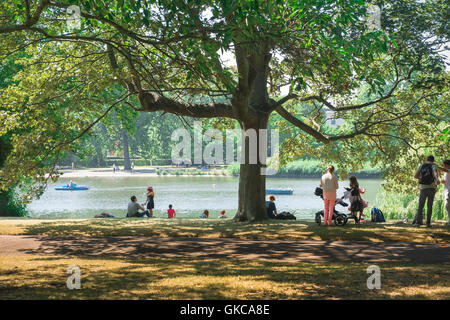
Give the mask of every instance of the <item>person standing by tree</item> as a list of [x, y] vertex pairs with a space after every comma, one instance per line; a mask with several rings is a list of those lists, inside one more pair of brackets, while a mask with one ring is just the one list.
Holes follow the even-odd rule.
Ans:
[[446, 160], [442, 163], [444, 164], [444, 168], [439, 168], [440, 170], [444, 169], [446, 172], [442, 181], [442, 182], [444, 186], [444, 204], [447, 214], [448, 218], [448, 222], [445, 224], [450, 227], [450, 160]]
[[339, 187], [337, 178], [334, 174], [334, 166], [330, 165], [327, 169], [327, 173], [322, 176], [320, 183], [320, 187], [323, 188], [324, 210], [324, 226], [331, 225], [336, 199], [336, 191]]
[[434, 199], [437, 187], [439, 183], [438, 172], [438, 166], [433, 162], [435, 161], [434, 156], [431, 155], [427, 157], [427, 162], [420, 165], [418, 169], [415, 174], [414, 178], [419, 179], [420, 188], [419, 205], [417, 213], [413, 221], [412, 225], [417, 227], [418, 226], [423, 225], [423, 210], [426, 200], [427, 202], [427, 217], [426, 226], [431, 228], [431, 219]]

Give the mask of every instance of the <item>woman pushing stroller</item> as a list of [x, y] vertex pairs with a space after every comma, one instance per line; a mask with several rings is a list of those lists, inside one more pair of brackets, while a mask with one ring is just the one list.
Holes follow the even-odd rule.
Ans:
[[[320, 186], [323, 190], [317, 187], [315, 194], [322, 197], [324, 201], [324, 209], [323, 213], [324, 221], [324, 225], [327, 226], [331, 225], [332, 220], [335, 219], [335, 225], [345, 225], [349, 217], [345, 214], [337, 212], [335, 209], [335, 204], [338, 203], [344, 206], [348, 205], [341, 199], [348, 198], [351, 204], [349, 208], [351, 212], [351, 217], [355, 219], [355, 223], [359, 223], [363, 214], [363, 209], [367, 207], [368, 203], [361, 198], [361, 194], [365, 194], [365, 188], [361, 189], [355, 176], [350, 176], [349, 183], [350, 187], [345, 189], [347, 190], [342, 198], [338, 199], [336, 193], [339, 187], [337, 178], [334, 174], [334, 166], [330, 165], [327, 169], [327, 173], [322, 176]], [[316, 215], [316, 220], [320, 225], [320, 218], [321, 210]], [[333, 217], [333, 212], [337, 216]]]
[[339, 187], [337, 178], [334, 174], [334, 170], [335, 170], [334, 166], [330, 165], [327, 169], [327, 173], [323, 175], [320, 182], [320, 186], [323, 190], [324, 210], [324, 226], [330, 226], [332, 221], [334, 209], [336, 201], [336, 196], [337, 198], [336, 192]]

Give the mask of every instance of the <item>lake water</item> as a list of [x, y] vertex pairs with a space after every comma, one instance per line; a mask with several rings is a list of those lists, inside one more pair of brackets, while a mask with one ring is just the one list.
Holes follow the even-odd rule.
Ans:
[[[132, 195], [136, 195], [139, 203], [145, 202], [145, 194], [147, 186], [153, 186], [155, 190], [155, 205], [154, 216], [159, 217], [166, 217], [165, 213], [169, 204], [173, 205], [178, 218], [196, 218], [205, 209], [210, 210], [210, 217], [217, 217], [220, 210], [225, 209], [229, 217], [233, 217], [237, 208], [238, 188], [238, 177], [173, 176], [129, 177], [99, 177], [79, 178], [75, 180], [78, 185], [89, 186], [89, 191], [56, 191], [55, 187], [67, 184], [70, 179], [62, 178], [55, 184], [50, 184], [41, 198], [32, 202], [28, 207], [29, 216], [37, 218], [88, 218], [105, 211], [117, 217], [124, 217], [129, 199]], [[276, 205], [279, 212], [288, 211], [296, 215], [298, 219], [313, 219], [313, 213], [322, 208], [323, 204], [322, 200], [314, 195], [315, 188], [318, 184], [319, 179], [292, 179], [270, 178], [266, 182], [267, 188], [294, 188], [294, 195], [276, 195]], [[362, 197], [371, 204], [375, 199], [381, 180], [377, 179], [360, 179], [360, 185], [368, 190]], [[339, 196], [343, 195], [343, 187], [348, 185], [348, 181], [340, 182]]]

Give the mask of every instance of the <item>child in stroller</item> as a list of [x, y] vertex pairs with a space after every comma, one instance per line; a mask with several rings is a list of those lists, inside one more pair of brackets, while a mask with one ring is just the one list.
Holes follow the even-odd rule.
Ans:
[[[338, 211], [334, 208], [332, 220], [334, 220], [335, 225], [339, 226], [343, 226], [347, 223], [349, 218], [352, 217], [344, 213]], [[322, 218], [324, 214], [324, 210], [321, 210], [315, 213], [315, 222], [319, 225], [321, 224]], [[344, 207], [346, 207], [349, 205], [343, 200], [345, 196], [345, 194], [343, 197], [339, 198], [336, 200], [336, 204], [338, 204]], [[314, 194], [317, 196], [321, 197], [323, 200], [323, 189], [319, 187], [318, 186], [315, 190]], [[353, 218], [355, 219], [355, 223], [357, 223], [356, 219], [358, 218], [354, 217]]]

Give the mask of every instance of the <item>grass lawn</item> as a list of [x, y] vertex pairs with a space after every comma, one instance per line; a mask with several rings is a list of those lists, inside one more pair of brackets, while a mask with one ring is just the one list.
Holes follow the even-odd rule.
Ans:
[[[325, 299], [450, 299], [450, 263], [430, 264], [380, 263], [381, 273], [381, 290], [367, 290], [367, 263], [294, 263], [240, 260], [219, 258], [211, 259], [136, 258], [131, 256], [101, 257], [26, 256], [4, 255], [0, 251], [0, 299]], [[410, 225], [397, 225], [393, 222], [381, 223], [368, 223], [357, 226], [351, 223], [344, 227], [319, 227], [312, 221], [271, 221], [253, 224], [219, 220], [181, 219], [62, 219], [56, 220], [17, 218], [0, 218], [0, 234], [20, 235], [71, 236], [105, 237], [110, 236], [188, 237], [217, 238], [224, 237], [245, 239], [320, 240], [330, 240], [450, 243], [450, 228], [439, 222], [432, 228], [414, 228]], [[67, 268], [73, 264], [81, 268], [82, 290], [70, 290], [66, 288]]]
[[158, 218], [152, 219], [64, 219], [54, 220], [19, 218], [0, 218], [0, 234], [19, 235], [74, 236], [90, 236], [94, 237], [107, 236], [131, 236], [172, 237], [231, 238], [268, 240], [272, 239], [289, 240], [329, 240], [406, 242], [433, 243], [450, 243], [450, 227], [444, 225], [443, 221], [434, 223], [433, 228], [415, 228], [410, 225], [397, 225], [393, 222], [379, 223], [365, 223], [358, 226], [351, 222], [343, 227], [328, 227], [318, 226], [312, 221], [269, 221], [262, 223], [237, 223], [229, 220], [225, 221], [217, 219], [162, 219]]
[[[369, 290], [365, 284], [369, 276], [366, 272], [367, 264], [353, 263], [342, 264], [338, 263], [323, 264], [311, 263], [280, 263], [257, 261], [237, 261], [221, 259], [209, 260], [137, 259], [127, 257], [109, 258], [67, 258], [47, 256], [34, 257], [16, 256], [0, 256], [0, 299], [325, 299], [450, 299], [450, 265], [419, 265], [379, 264], [381, 271], [381, 290]], [[81, 290], [70, 290], [66, 288], [67, 268], [72, 265], [80, 266], [81, 272]]]

